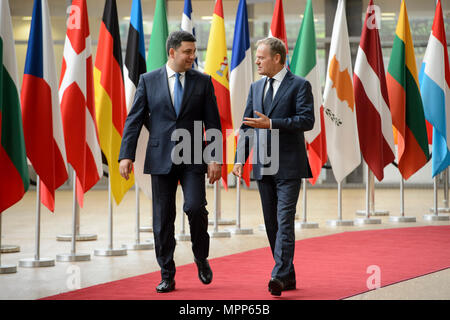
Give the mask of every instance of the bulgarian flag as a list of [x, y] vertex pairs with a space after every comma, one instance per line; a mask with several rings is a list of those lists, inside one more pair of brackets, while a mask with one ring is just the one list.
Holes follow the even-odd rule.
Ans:
[[221, 120], [223, 140], [223, 156], [222, 177], [224, 186], [227, 190], [227, 175], [232, 171], [234, 160], [235, 141], [233, 127], [233, 122], [231, 112], [231, 107], [229, 85], [229, 65], [228, 61], [223, 10], [222, 0], [217, 0], [214, 11], [212, 23], [210, 31], [206, 55], [205, 67], [204, 72], [210, 76], [214, 87], [216, 97]]
[[120, 176], [118, 160], [124, 125], [127, 114], [125, 95], [124, 81], [122, 69], [122, 58], [116, 0], [106, 0], [100, 31], [94, 70], [95, 101], [96, 109], [96, 117], [99, 134], [100, 146], [109, 166], [109, 177], [112, 194], [117, 204], [119, 204], [125, 194], [134, 184], [134, 174], [127, 180]]
[[389, 164], [395, 160], [394, 150], [394, 141], [392, 127], [392, 121], [387, 89], [380, 38], [377, 25], [380, 22], [373, 20], [375, 13], [370, 10], [373, 6], [373, 1], [371, 0], [366, 15], [355, 65], [355, 73], [353, 78], [356, 110], [358, 124], [359, 140], [361, 150], [363, 157], [369, 168], [380, 182], [384, 177], [384, 168]]
[[402, 1], [393, 47], [388, 68], [387, 81], [389, 100], [391, 105], [392, 121], [394, 127], [397, 132], [398, 148], [398, 167], [402, 177], [406, 180], [427, 163], [430, 157], [429, 152], [427, 133], [424, 115], [423, 105], [419, 89], [418, 72], [417, 74], [416, 62], [405, 2]]
[[305, 132], [305, 137], [307, 144], [308, 157], [313, 176], [310, 180], [309, 178], [310, 183], [315, 184], [323, 166], [327, 160], [326, 139], [321, 87], [319, 73], [319, 68], [317, 64], [316, 40], [313, 13], [312, 0], [308, 0], [294, 51], [292, 57], [290, 68], [293, 73], [306, 79], [311, 83], [314, 100], [314, 107], [315, 119], [321, 121], [316, 121], [312, 130]]
[[9, 5], [7, 0], [1, 1], [0, 8], [0, 57], [2, 66], [0, 70], [0, 213], [18, 202], [29, 188], [29, 179], [24, 138], [22, 124], [22, 120], [18, 88], [18, 81], [17, 66], [10, 11]]

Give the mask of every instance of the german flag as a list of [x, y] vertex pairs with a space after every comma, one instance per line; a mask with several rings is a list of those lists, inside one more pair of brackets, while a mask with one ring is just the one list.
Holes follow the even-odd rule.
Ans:
[[402, 176], [406, 180], [413, 174], [425, 165], [430, 158], [429, 154], [427, 132], [423, 107], [421, 96], [413, 44], [405, 2], [402, 1], [397, 27], [386, 79], [387, 83], [389, 100], [391, 106], [392, 122], [397, 134], [398, 148], [398, 167]]
[[108, 164], [109, 170], [109, 176], [112, 194], [117, 204], [120, 203], [124, 195], [134, 184], [134, 176], [132, 175], [128, 181], [120, 176], [118, 160], [124, 125], [127, 114], [124, 83], [122, 65], [122, 58], [116, 0], [106, 0], [102, 21], [99, 34], [98, 46], [94, 69], [95, 102], [96, 108], [96, 118], [99, 134], [100, 146]]

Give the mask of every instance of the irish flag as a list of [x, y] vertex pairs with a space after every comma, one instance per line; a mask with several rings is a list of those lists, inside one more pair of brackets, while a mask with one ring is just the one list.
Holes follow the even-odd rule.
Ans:
[[413, 44], [407, 13], [405, 2], [402, 1], [398, 22], [388, 69], [387, 82], [389, 99], [391, 106], [392, 122], [397, 132], [398, 150], [398, 167], [402, 177], [406, 180], [413, 174], [425, 165], [429, 159], [429, 154], [427, 134], [423, 106], [419, 88], [419, 83]]
[[119, 204], [125, 194], [134, 184], [134, 175], [132, 175], [128, 181], [120, 176], [118, 160], [124, 125], [127, 114], [124, 83], [122, 68], [122, 50], [120, 42], [120, 37], [116, 1], [114, 0], [106, 0], [103, 16], [100, 28], [98, 45], [94, 69], [95, 103], [96, 107], [96, 117], [99, 134], [100, 145], [103, 153], [107, 160], [109, 171], [109, 177], [112, 194], [117, 204]]
[[0, 57], [2, 66], [0, 70], [0, 214], [5, 210], [19, 201], [28, 189], [29, 185], [29, 179], [25, 147], [22, 124], [22, 120], [18, 88], [18, 79], [16, 58], [9, 4], [7, 0], [1, 1], [0, 8]]
[[308, 180], [314, 185], [320, 174], [322, 167], [327, 161], [326, 139], [321, 88], [319, 73], [319, 69], [317, 63], [316, 40], [313, 13], [312, 0], [308, 0], [294, 51], [292, 57], [290, 68], [292, 73], [305, 78], [310, 82], [313, 91], [315, 119], [317, 119], [312, 130], [304, 133], [307, 144], [308, 158], [312, 170], [313, 178]]
[[234, 158], [235, 141], [233, 129], [233, 122], [231, 112], [231, 107], [229, 85], [229, 62], [227, 56], [227, 51], [224, 20], [222, 0], [217, 0], [214, 11], [212, 23], [210, 31], [206, 55], [205, 67], [204, 72], [210, 76], [214, 87], [216, 97], [221, 120], [223, 140], [223, 157], [222, 178], [225, 188], [227, 188], [227, 176], [231, 171], [233, 166]]
[[345, 5], [343, 0], [339, 0], [333, 27], [324, 95], [324, 109], [328, 157], [329, 157], [333, 172], [337, 182], [340, 182], [358, 166], [361, 162], [361, 158], [359, 146], [358, 136], [352, 79], [352, 73], [350, 49], [345, 10]]
[[377, 22], [374, 18], [376, 13], [372, 11], [373, 5], [373, 1], [371, 0], [366, 15], [355, 65], [355, 72], [353, 80], [355, 97], [355, 102], [358, 126], [360, 148], [365, 161], [370, 169], [380, 182], [384, 177], [384, 167], [394, 161], [395, 157], [394, 141], [392, 129], [392, 122], [385, 75], [381, 45]]

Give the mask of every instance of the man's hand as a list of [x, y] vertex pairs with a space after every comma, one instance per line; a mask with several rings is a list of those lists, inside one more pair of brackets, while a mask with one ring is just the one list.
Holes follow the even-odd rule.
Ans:
[[127, 180], [129, 179], [129, 174], [131, 173], [132, 169], [132, 160], [130, 159], [122, 159], [119, 164], [119, 167], [120, 175]]
[[219, 180], [221, 176], [221, 170], [222, 172], [221, 164], [219, 164], [215, 162], [212, 162], [208, 164], [207, 171], [207, 178], [209, 179], [209, 183], [212, 184]]
[[236, 176], [240, 178], [242, 177], [243, 167], [243, 165], [241, 164], [235, 164], [233, 168], [233, 169], [232, 173]]
[[260, 118], [251, 118], [245, 117], [243, 123], [244, 124], [254, 128], [270, 129], [270, 118], [265, 115], [257, 111], [254, 111], [254, 113]]

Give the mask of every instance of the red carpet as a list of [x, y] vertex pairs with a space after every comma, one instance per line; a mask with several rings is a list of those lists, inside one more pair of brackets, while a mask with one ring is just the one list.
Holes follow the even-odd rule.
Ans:
[[215, 276], [211, 285], [205, 286], [198, 281], [196, 266], [192, 264], [177, 267], [176, 282], [176, 291], [164, 294], [157, 294], [154, 289], [160, 280], [160, 272], [155, 272], [85, 288], [45, 298], [51, 300], [93, 300], [125, 299], [176, 300], [255, 300], [275, 299], [279, 300], [294, 299], [341, 299], [368, 291], [367, 282], [372, 273], [367, 273], [367, 268], [373, 265], [378, 266], [381, 274], [381, 287], [444, 269], [450, 267], [450, 226], [429, 226], [420, 227], [348, 232], [296, 241], [295, 263], [297, 278], [297, 290], [283, 292], [282, 297], [272, 297], [267, 290], [267, 285], [273, 265], [273, 261], [269, 247], [209, 260]]

